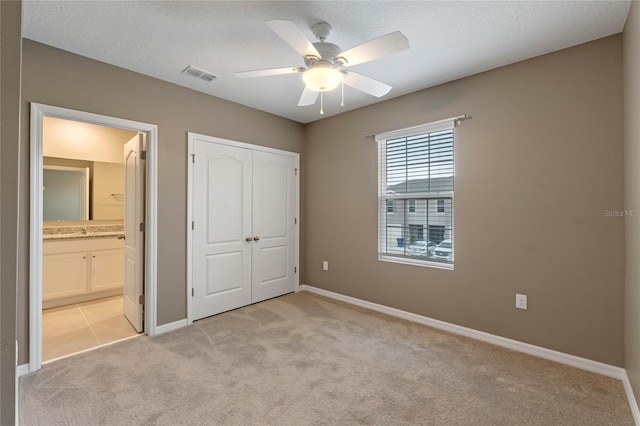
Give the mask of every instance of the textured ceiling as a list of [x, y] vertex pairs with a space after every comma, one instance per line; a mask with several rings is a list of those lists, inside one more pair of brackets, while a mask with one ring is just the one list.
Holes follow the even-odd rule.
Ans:
[[[504, 1], [441, 2], [423, 1], [340, 1], [273, 2], [221, 1], [25, 1], [23, 5], [23, 37], [36, 41], [304, 123], [309, 122], [501, 66], [621, 32], [630, 6], [630, 1]], [[257, 69], [304, 65], [302, 58], [264, 24], [269, 19], [290, 19], [314, 42], [310, 27], [321, 20], [333, 25], [333, 32], [327, 41], [346, 49], [398, 29], [405, 34], [411, 46], [409, 50], [372, 62], [354, 66], [352, 70], [390, 84], [394, 88], [384, 97], [376, 98], [345, 87], [346, 106], [340, 108], [339, 89], [325, 96], [325, 116], [319, 115], [319, 104], [298, 108], [297, 103], [304, 86], [300, 74], [247, 79], [237, 79], [233, 72]], [[220, 77], [208, 83], [180, 73], [188, 64], [203, 69]]]

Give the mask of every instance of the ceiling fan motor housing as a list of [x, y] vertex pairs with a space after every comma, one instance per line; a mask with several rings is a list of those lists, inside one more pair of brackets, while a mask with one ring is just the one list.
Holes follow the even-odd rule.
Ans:
[[305, 64], [308, 68], [314, 65], [314, 64], [321, 63], [332, 65], [343, 65], [339, 62], [334, 61], [336, 57], [341, 51], [340, 47], [334, 44], [325, 42], [317, 42], [312, 44], [321, 55], [320, 59], [305, 57]]

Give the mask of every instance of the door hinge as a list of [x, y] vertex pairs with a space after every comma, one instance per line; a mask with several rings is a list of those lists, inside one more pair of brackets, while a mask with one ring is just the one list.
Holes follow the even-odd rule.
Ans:
[[147, 151], [140, 151], [140, 159], [142, 160], [146, 160], [147, 156]]
[[192, 230], [196, 229], [195, 228], [195, 224], [193, 220], [192, 222]]
[[144, 305], [144, 295], [140, 295], [139, 298], [139, 303], [140, 305]]
[[294, 218], [294, 224], [297, 224], [297, 218]]
[[297, 177], [298, 173], [298, 169], [297, 168], [293, 169], [295, 170], [295, 174]]
[[297, 267], [294, 266], [294, 273], [297, 273]]
[[191, 154], [192, 159], [192, 163], [195, 163], [195, 154]]
[[145, 232], [145, 225], [144, 223], [140, 223], [139, 228], [140, 232]]
[[195, 295], [195, 290], [196, 289], [192, 288], [192, 297], [196, 296]]

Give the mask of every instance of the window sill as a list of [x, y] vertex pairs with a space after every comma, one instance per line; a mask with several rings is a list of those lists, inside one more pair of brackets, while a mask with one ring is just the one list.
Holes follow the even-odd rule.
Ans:
[[421, 260], [409, 258], [402, 258], [380, 254], [379, 253], [378, 260], [387, 262], [403, 264], [440, 269], [450, 270], [454, 270], [454, 266], [453, 263], [445, 263], [426, 260]]

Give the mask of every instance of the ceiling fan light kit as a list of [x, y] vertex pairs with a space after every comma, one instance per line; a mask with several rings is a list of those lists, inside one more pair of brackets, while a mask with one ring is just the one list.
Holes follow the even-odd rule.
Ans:
[[340, 71], [334, 67], [323, 65], [318, 65], [304, 71], [303, 76], [303, 80], [309, 89], [320, 92], [325, 91], [330, 91], [336, 88], [342, 80], [342, 76]]
[[408, 49], [409, 45], [407, 38], [398, 31], [388, 34], [366, 42], [347, 50], [343, 51], [336, 45], [325, 41], [332, 31], [331, 25], [325, 22], [319, 22], [310, 29], [319, 41], [315, 43], [310, 42], [302, 32], [293, 22], [285, 20], [270, 20], [265, 23], [281, 38], [303, 57], [306, 67], [292, 67], [236, 72], [236, 76], [240, 78], [247, 78], [268, 76], [297, 73], [303, 73], [302, 78], [306, 86], [298, 102], [299, 106], [313, 105], [320, 96], [322, 105], [319, 113], [323, 114], [323, 92], [334, 90], [338, 85], [342, 85], [342, 99], [341, 106], [344, 106], [344, 84], [373, 96], [380, 97], [385, 95], [390, 91], [391, 86], [369, 77], [350, 71], [345, 70], [349, 66], [364, 63]]

